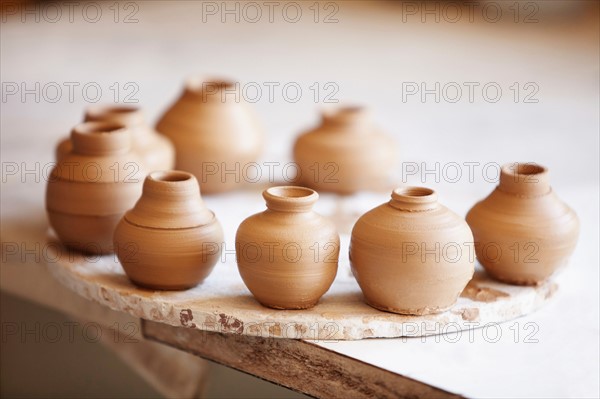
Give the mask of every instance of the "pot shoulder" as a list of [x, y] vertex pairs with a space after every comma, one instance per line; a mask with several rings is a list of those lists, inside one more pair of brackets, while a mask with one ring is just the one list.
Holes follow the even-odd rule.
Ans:
[[310, 245], [316, 242], [331, 241], [339, 243], [339, 237], [334, 223], [318, 214], [314, 212], [310, 212], [306, 214], [286, 214], [277, 212], [273, 212], [267, 211], [250, 216], [241, 223], [236, 234], [236, 241], [242, 241], [249, 242], [253, 241], [266, 243], [271, 242], [294, 242]]
[[492, 231], [496, 234], [513, 234], [517, 236], [534, 237], [567, 236], [578, 235], [579, 227], [579, 221], [577, 216], [571, 208], [559, 199], [553, 191], [545, 195], [536, 197], [522, 197], [505, 193], [497, 189], [486, 198], [478, 203], [468, 212], [466, 219], [475, 233]]
[[431, 242], [445, 242], [449, 241], [466, 242], [472, 242], [473, 238], [470, 228], [464, 220], [446, 207], [440, 205], [434, 210], [422, 212], [415, 212], [401, 211], [386, 203], [375, 208], [361, 216], [354, 226], [351, 239], [379, 246], [394, 247], [408, 241]]

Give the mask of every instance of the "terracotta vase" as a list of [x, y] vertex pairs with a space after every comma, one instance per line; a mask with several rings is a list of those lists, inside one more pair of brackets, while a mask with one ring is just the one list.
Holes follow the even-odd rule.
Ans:
[[72, 150], [63, 156], [52, 171], [48, 182], [46, 194], [46, 206], [50, 224], [63, 244], [67, 246], [81, 251], [100, 254], [113, 252], [112, 236], [116, 226], [126, 210], [132, 207], [141, 192], [145, 165], [131, 149], [131, 135], [125, 126], [112, 122], [85, 122], [74, 127], [71, 134]]
[[395, 169], [397, 154], [395, 141], [380, 131], [373, 121], [370, 113], [367, 109], [359, 107], [346, 107], [327, 111], [323, 113], [321, 125], [299, 136], [294, 145], [294, 159], [300, 170], [297, 179], [298, 183], [316, 190], [343, 193], [351, 193], [362, 190], [378, 190], [390, 188], [390, 171]]
[[308, 188], [288, 186], [267, 188], [263, 193], [267, 208], [264, 212], [253, 215], [242, 222], [237, 231], [236, 238], [236, 255], [240, 274], [246, 285], [258, 301], [265, 306], [280, 309], [304, 309], [314, 306], [331, 285], [337, 272], [340, 241], [334, 224], [311, 209], [319, 197], [316, 192]]
[[423, 315], [443, 312], [451, 307], [473, 275], [475, 258], [471, 231], [464, 220], [438, 202], [436, 193], [428, 188], [408, 187], [395, 189], [392, 193], [390, 201], [371, 210], [360, 217], [352, 231], [350, 247], [350, 261], [352, 269], [368, 304], [381, 310], [410, 315]]
[[[161, 170], [168, 170], [173, 168], [175, 163], [175, 151], [172, 143], [164, 136], [153, 130], [146, 122], [143, 113], [140, 108], [129, 106], [121, 106], [102, 105], [88, 107], [85, 114], [85, 121], [102, 121], [119, 123], [128, 127], [132, 135], [132, 144], [134, 151], [136, 151], [146, 165], [146, 170], [150, 171]], [[56, 158], [58, 162], [61, 158], [71, 150], [72, 146], [70, 138], [66, 138], [59, 143], [56, 149]]]
[[531, 163], [514, 163], [502, 166], [499, 184], [489, 196], [475, 205], [468, 213], [466, 219], [474, 234], [477, 258], [491, 276], [503, 282], [522, 285], [533, 285], [542, 282], [567, 263], [575, 247], [579, 231], [579, 222], [575, 213], [556, 196], [549, 183], [548, 171], [545, 167]]
[[219, 259], [223, 241], [223, 232], [220, 224], [212, 211], [205, 206], [201, 198], [199, 185], [194, 176], [186, 172], [176, 171], [160, 171], [149, 174], [144, 182], [142, 195], [133, 208], [126, 213], [119, 223], [114, 235], [114, 242], [116, 254], [130, 280], [138, 285], [152, 289], [177, 290], [190, 288], [201, 282], [208, 276]]
[[263, 134], [255, 116], [240, 94], [239, 84], [234, 82], [216, 81], [204, 81], [200, 79], [191, 79], [186, 84], [182, 95], [166, 112], [157, 124], [157, 129], [171, 139], [176, 149], [176, 169], [187, 171], [195, 175], [202, 187], [203, 193], [216, 193], [231, 190], [247, 182], [243, 172], [247, 165], [256, 161], [263, 145]]

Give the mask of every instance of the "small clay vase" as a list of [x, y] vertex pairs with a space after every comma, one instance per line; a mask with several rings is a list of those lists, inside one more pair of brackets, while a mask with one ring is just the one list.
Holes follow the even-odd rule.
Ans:
[[267, 188], [263, 193], [267, 208], [264, 212], [253, 215], [242, 222], [237, 231], [236, 238], [236, 256], [240, 274], [247, 287], [258, 301], [265, 306], [278, 309], [306, 309], [314, 306], [331, 285], [337, 273], [340, 239], [333, 223], [312, 210], [319, 194], [308, 188], [289, 186]]
[[368, 304], [380, 310], [409, 315], [423, 315], [443, 312], [451, 307], [473, 275], [475, 258], [471, 231], [464, 220], [438, 202], [436, 193], [432, 189], [417, 187], [396, 188], [392, 193], [390, 201], [371, 210], [360, 217], [352, 231], [350, 247], [350, 261], [352, 270]]
[[391, 171], [395, 169], [397, 154], [395, 141], [381, 132], [373, 121], [369, 110], [361, 107], [345, 107], [336, 109], [327, 110], [323, 113], [321, 125], [299, 136], [294, 145], [293, 156], [300, 169], [296, 180], [299, 184], [320, 191], [326, 191], [347, 194], [362, 190], [379, 190], [389, 188]]
[[219, 259], [223, 241], [223, 232], [220, 224], [212, 211], [205, 206], [201, 198], [199, 185], [195, 177], [187, 172], [177, 171], [160, 171], [149, 174], [144, 182], [142, 195], [133, 208], [126, 213], [118, 225], [114, 234], [114, 243], [117, 256], [130, 280], [136, 284], [150, 289], [173, 290], [186, 289], [197, 285], [208, 276]]
[[263, 143], [263, 133], [253, 112], [241, 96], [239, 83], [214, 80], [190, 79], [186, 84], [182, 95], [166, 112], [157, 124], [157, 130], [171, 139], [176, 149], [176, 169], [187, 171], [195, 175], [202, 187], [203, 194], [230, 191], [246, 182], [243, 172], [248, 164], [255, 162], [260, 154]]
[[71, 134], [72, 150], [64, 155], [51, 172], [46, 191], [46, 207], [50, 223], [62, 243], [68, 247], [81, 251], [98, 254], [112, 253], [113, 249], [112, 235], [116, 226], [126, 210], [132, 207], [141, 192], [145, 165], [135, 152], [131, 151], [131, 134], [123, 125], [112, 122], [85, 122], [74, 127]]
[[[161, 170], [168, 170], [173, 168], [175, 163], [175, 152], [173, 144], [164, 136], [153, 130], [146, 122], [143, 113], [140, 108], [132, 106], [123, 106], [99, 105], [86, 108], [85, 121], [102, 121], [119, 123], [128, 127], [132, 135], [132, 144], [134, 151], [136, 151], [146, 165], [146, 170], [150, 171]], [[61, 160], [63, 156], [71, 150], [72, 146], [70, 138], [66, 138], [59, 143], [56, 149], [56, 157], [57, 161]]]
[[467, 214], [466, 219], [474, 235], [477, 258], [489, 274], [500, 281], [521, 285], [533, 285], [541, 283], [566, 264], [576, 245], [579, 232], [579, 222], [575, 212], [559, 199], [550, 186], [548, 172], [545, 167], [531, 163], [514, 163], [502, 165], [499, 184], [489, 196], [475, 205]]

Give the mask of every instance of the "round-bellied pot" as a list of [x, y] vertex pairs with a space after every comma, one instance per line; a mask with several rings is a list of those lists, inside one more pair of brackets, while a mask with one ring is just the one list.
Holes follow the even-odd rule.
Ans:
[[464, 220], [438, 202], [436, 193], [432, 189], [417, 187], [396, 188], [392, 193], [390, 201], [367, 212], [359, 218], [352, 231], [350, 247], [350, 261], [352, 270], [368, 304], [380, 310], [409, 315], [423, 315], [437, 313], [447, 310], [453, 305], [473, 275], [475, 258], [471, 231]]
[[[175, 162], [175, 151], [172, 143], [164, 136], [155, 131], [146, 122], [142, 111], [139, 107], [119, 105], [117, 106], [108, 105], [88, 106], [85, 115], [85, 122], [98, 121], [113, 122], [125, 125], [130, 130], [132, 137], [132, 146], [145, 164], [148, 171], [163, 170], [173, 169]], [[59, 143], [56, 149], [56, 157], [57, 161], [61, 160], [63, 156], [71, 150], [72, 146], [70, 138], [66, 138]]]
[[263, 193], [267, 208], [264, 212], [253, 215], [242, 222], [237, 231], [236, 238], [236, 254], [239, 272], [247, 287], [262, 305], [278, 309], [303, 309], [313, 307], [332, 284], [337, 272], [340, 241], [334, 223], [311, 210], [319, 195], [309, 188], [289, 186], [267, 188]]
[[172, 140], [176, 150], [176, 169], [187, 171], [195, 175], [202, 187], [203, 193], [217, 193], [231, 190], [245, 183], [247, 179], [243, 174], [248, 165], [256, 161], [261, 151], [263, 143], [263, 134], [256, 117], [241, 95], [239, 83], [216, 80], [203, 80], [198, 78], [188, 80], [181, 96], [165, 113], [157, 124], [157, 130]]
[[131, 135], [123, 125], [112, 122], [85, 122], [74, 127], [71, 134], [72, 150], [63, 156], [52, 171], [47, 185], [46, 198], [46, 207], [50, 224], [63, 244], [77, 250], [98, 254], [111, 253], [113, 249], [112, 235], [117, 224], [127, 209], [131, 208], [141, 193], [145, 164], [131, 149]]
[[547, 168], [533, 163], [513, 163], [502, 165], [499, 184], [489, 196], [475, 205], [467, 214], [466, 219], [474, 235], [477, 258], [490, 275], [503, 282], [522, 285], [535, 285], [547, 279], [557, 270], [566, 265], [576, 245], [579, 232], [579, 222], [575, 212], [559, 199], [550, 186]]
[[359, 107], [345, 107], [324, 111], [320, 125], [314, 129], [300, 135], [294, 145], [294, 159], [301, 170], [297, 179], [298, 183], [316, 190], [343, 193], [351, 193], [362, 190], [378, 190], [390, 187], [390, 171], [394, 170], [397, 154], [395, 141], [381, 132], [372, 119], [371, 114], [367, 109]]
[[220, 256], [223, 240], [223, 232], [220, 224], [212, 211], [205, 206], [201, 198], [199, 185], [195, 177], [187, 172], [177, 171], [160, 171], [149, 174], [144, 182], [142, 195], [133, 208], [124, 214], [114, 234], [114, 242], [116, 254], [130, 280], [138, 285], [152, 289], [173, 290], [187, 289], [200, 283], [210, 274]]

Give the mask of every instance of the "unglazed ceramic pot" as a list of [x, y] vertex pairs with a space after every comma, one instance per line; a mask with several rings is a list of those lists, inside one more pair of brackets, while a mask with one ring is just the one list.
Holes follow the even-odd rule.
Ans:
[[202, 187], [203, 193], [215, 193], [231, 190], [245, 183], [243, 171], [247, 165], [256, 161], [263, 145], [263, 133], [254, 114], [242, 97], [238, 83], [213, 80], [190, 79], [186, 84], [182, 95], [161, 118], [157, 125], [157, 129], [171, 139], [176, 149], [176, 169], [187, 171], [195, 175]]
[[187, 172], [175, 171], [154, 172], [147, 176], [143, 186], [143, 192], [135, 207], [127, 212], [117, 226], [114, 236], [115, 251], [127, 275], [135, 284], [152, 289], [177, 290], [190, 288], [201, 282], [209, 275], [220, 256], [223, 240], [223, 232], [220, 224], [212, 211], [205, 206], [201, 198], [199, 185], [195, 177]]
[[575, 213], [556, 196], [549, 183], [548, 171], [545, 167], [531, 163], [514, 163], [505, 165], [501, 169], [499, 185], [488, 197], [478, 203], [468, 212], [466, 219], [474, 234], [477, 258], [489, 274], [497, 279], [508, 283], [524, 285], [532, 285], [540, 283], [549, 277], [558, 269], [567, 264], [576, 244], [579, 231], [579, 222]]
[[72, 150], [63, 156], [52, 171], [48, 182], [46, 194], [46, 207], [50, 223], [62, 243], [71, 248], [86, 252], [100, 254], [113, 252], [112, 236], [116, 226], [126, 210], [132, 207], [141, 193], [145, 164], [131, 149], [131, 135], [125, 126], [112, 122], [85, 122], [74, 127], [71, 134]]
[[423, 315], [443, 312], [451, 307], [473, 275], [475, 259], [472, 234], [466, 222], [450, 210], [438, 203], [436, 193], [429, 188], [407, 187], [395, 189], [392, 193], [390, 201], [371, 210], [360, 217], [352, 231], [350, 247], [350, 261], [352, 269], [368, 304], [381, 310], [410, 315]]
[[332, 222], [314, 212], [312, 208], [319, 195], [309, 188], [288, 186], [267, 188], [263, 193], [267, 208], [264, 212], [253, 215], [242, 222], [237, 231], [236, 238], [236, 256], [240, 274], [246, 285], [258, 301], [265, 306], [280, 309], [304, 309], [314, 306], [331, 285], [337, 272], [340, 241], [339, 236]]
[[336, 109], [328, 110], [323, 113], [321, 125], [299, 136], [294, 144], [294, 159], [300, 170], [296, 181], [301, 185], [313, 188], [319, 191], [328, 191], [342, 193], [351, 193], [361, 190], [378, 190], [390, 187], [390, 171], [394, 170], [397, 155], [396, 144], [393, 139], [382, 133], [374, 123], [369, 110], [359, 107], [344, 107]]
[[[119, 106], [102, 105], [88, 107], [85, 114], [85, 121], [98, 121], [115, 122], [127, 126], [132, 134], [132, 144], [133, 148], [138, 154], [146, 165], [146, 170], [150, 171], [161, 170], [168, 170], [173, 168], [175, 163], [175, 151], [173, 146], [169, 139], [155, 131], [146, 123], [143, 113], [139, 108], [131, 106]], [[56, 157], [57, 161], [61, 160], [63, 156], [71, 150], [72, 146], [70, 138], [66, 138], [59, 143], [56, 149]]]

